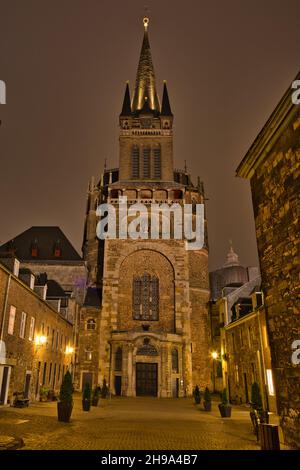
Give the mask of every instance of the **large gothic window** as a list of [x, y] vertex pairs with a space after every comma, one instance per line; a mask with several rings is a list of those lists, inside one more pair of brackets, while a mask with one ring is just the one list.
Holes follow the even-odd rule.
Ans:
[[139, 178], [139, 172], [140, 174], [139, 165], [139, 147], [136, 145], [135, 144], [132, 148], [132, 178]]
[[144, 273], [142, 277], [135, 277], [133, 280], [133, 315], [134, 319], [139, 320], [159, 320], [159, 280], [156, 276], [152, 276], [148, 273]]
[[153, 149], [154, 159], [154, 178], [161, 178], [161, 149], [160, 147], [156, 147]]
[[115, 354], [115, 370], [117, 371], [121, 371], [122, 369], [122, 348], [120, 347], [119, 346]]

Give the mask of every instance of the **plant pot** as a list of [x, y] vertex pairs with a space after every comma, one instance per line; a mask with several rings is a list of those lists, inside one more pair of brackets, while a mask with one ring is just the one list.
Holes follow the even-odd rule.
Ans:
[[204, 410], [207, 411], [211, 411], [211, 402], [205, 402], [205, 400], [203, 404], [204, 406]]
[[98, 398], [93, 398], [92, 402], [92, 406], [97, 407], [99, 402], [99, 398], [97, 397]]
[[72, 412], [73, 407], [73, 403], [57, 402], [58, 420], [58, 421], [65, 422], [69, 422]]
[[221, 404], [218, 405], [221, 416], [223, 418], [231, 417], [231, 408], [233, 408], [229, 405], [225, 405], [221, 403]]
[[83, 399], [82, 401], [82, 405], [83, 411], [90, 411], [91, 401], [87, 399]]

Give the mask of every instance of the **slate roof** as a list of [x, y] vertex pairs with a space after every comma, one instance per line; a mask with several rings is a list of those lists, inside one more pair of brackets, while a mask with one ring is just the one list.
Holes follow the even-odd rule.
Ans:
[[54, 280], [48, 280], [47, 283], [47, 299], [53, 298], [54, 299], [64, 298], [68, 298], [69, 296], [63, 289], [59, 283]]
[[[30, 261], [34, 262], [45, 261], [56, 261], [60, 263], [63, 261], [82, 261], [82, 259], [69, 240], [58, 226], [33, 226], [7, 242], [0, 247], [0, 253], [13, 252], [20, 261]], [[61, 257], [54, 257], [54, 246], [58, 243], [61, 250]], [[38, 254], [35, 258], [31, 254], [31, 249], [33, 244], [37, 246]]]
[[102, 295], [102, 290], [96, 287], [88, 287], [85, 298], [83, 306], [86, 307], [95, 307], [99, 308], [101, 307]]

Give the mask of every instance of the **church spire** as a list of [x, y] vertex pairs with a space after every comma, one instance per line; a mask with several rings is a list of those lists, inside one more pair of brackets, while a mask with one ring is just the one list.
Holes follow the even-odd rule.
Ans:
[[130, 116], [131, 114], [131, 110], [130, 97], [129, 84], [127, 80], [126, 85], [124, 97], [122, 109], [120, 116]]
[[160, 112], [160, 105], [155, 83], [155, 76], [150, 47], [148, 33], [149, 18], [145, 16], [143, 20], [144, 28], [144, 35], [137, 72], [135, 88], [132, 103], [132, 112], [140, 111], [144, 107], [145, 101], [148, 101], [147, 106], [153, 111]]
[[162, 102], [161, 115], [164, 116], [173, 116], [170, 105], [167, 87], [166, 81], [164, 81], [163, 94]]

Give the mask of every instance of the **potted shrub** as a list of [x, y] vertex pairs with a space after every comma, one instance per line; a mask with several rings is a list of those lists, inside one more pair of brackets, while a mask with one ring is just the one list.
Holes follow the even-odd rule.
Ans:
[[106, 380], [104, 377], [103, 384], [101, 391], [101, 398], [106, 398], [108, 395], [109, 390], [106, 382]]
[[83, 411], [90, 411], [91, 401], [91, 393], [90, 384], [87, 382], [86, 381], [83, 393], [83, 397], [82, 402]]
[[204, 403], [203, 401], [204, 406], [204, 410], [207, 411], [211, 411], [211, 394], [208, 388], [209, 387], [206, 387], [204, 393]]
[[222, 393], [221, 399], [221, 403], [218, 405], [221, 416], [221, 417], [225, 418], [227, 417], [231, 417], [231, 407], [228, 400], [227, 389], [225, 388]]
[[40, 388], [39, 393], [40, 401], [42, 402], [46, 402], [48, 399], [49, 388], [44, 386], [43, 386], [41, 387]]
[[95, 388], [93, 392], [92, 401], [92, 406], [96, 406], [97, 408], [99, 401], [101, 392], [101, 388], [102, 387], [99, 386], [95, 387]]
[[199, 388], [197, 384], [196, 387], [195, 387], [193, 395], [194, 395], [195, 404], [200, 404], [201, 400], [201, 393]]
[[60, 390], [59, 399], [57, 403], [58, 416], [58, 420], [64, 422], [69, 422], [72, 413], [73, 405], [73, 388], [72, 379], [71, 375], [69, 371], [67, 371], [63, 379]]
[[269, 417], [268, 412], [263, 409], [263, 404], [259, 386], [257, 382], [252, 383], [251, 392], [251, 396], [250, 407], [251, 405], [250, 417], [252, 417], [252, 415], [256, 413], [258, 416], [261, 423], [268, 423], [269, 419]]

